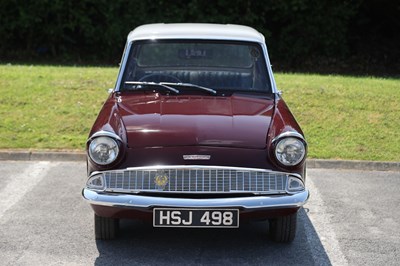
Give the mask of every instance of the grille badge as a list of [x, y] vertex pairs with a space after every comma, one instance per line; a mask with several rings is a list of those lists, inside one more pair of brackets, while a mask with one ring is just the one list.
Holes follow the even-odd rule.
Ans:
[[210, 160], [211, 156], [212, 155], [183, 155], [183, 159], [186, 160]]
[[160, 171], [159, 173], [158, 171], [154, 178], [154, 182], [158, 189], [163, 190], [164, 190], [166, 186], [168, 183], [169, 179], [167, 175], [164, 172]]

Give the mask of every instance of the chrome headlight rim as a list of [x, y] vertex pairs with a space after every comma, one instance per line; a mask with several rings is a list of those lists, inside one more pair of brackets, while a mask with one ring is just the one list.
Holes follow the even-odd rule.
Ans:
[[[89, 157], [91, 161], [100, 166], [105, 166], [113, 164], [118, 158], [120, 154], [121, 149], [120, 144], [122, 142], [121, 138], [117, 135], [113, 133], [106, 131], [99, 131], [92, 135], [87, 142], [88, 157]], [[98, 146], [102, 145], [103, 150], [109, 158], [102, 159], [97, 157], [99, 156], [95, 153], [95, 149], [100, 147]]]
[[[273, 142], [273, 148], [274, 146], [273, 153], [275, 158], [278, 163], [286, 167], [294, 167], [302, 163], [304, 160], [306, 156], [307, 152], [307, 144], [304, 138], [300, 133], [296, 132], [284, 132], [277, 137], [273, 139], [272, 144]], [[291, 141], [289, 140], [295, 141], [303, 147], [301, 147], [302, 153], [296, 160], [292, 162], [288, 162], [281, 159], [282, 157], [278, 150], [279, 149], [279, 145], [284, 141]]]

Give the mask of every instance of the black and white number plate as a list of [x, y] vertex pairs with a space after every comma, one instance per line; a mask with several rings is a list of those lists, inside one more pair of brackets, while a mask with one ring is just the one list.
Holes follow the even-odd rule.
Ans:
[[239, 213], [238, 209], [184, 209], [162, 208], [155, 208], [153, 211], [153, 227], [181, 227], [198, 228], [202, 227], [213, 228], [239, 228]]

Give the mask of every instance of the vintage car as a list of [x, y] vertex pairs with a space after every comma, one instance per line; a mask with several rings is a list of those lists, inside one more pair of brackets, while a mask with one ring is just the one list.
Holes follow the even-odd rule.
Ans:
[[87, 181], [82, 193], [94, 211], [94, 228], [96, 239], [111, 239], [117, 236], [120, 219], [138, 219], [147, 220], [157, 227], [210, 228], [238, 228], [242, 222], [253, 220], [264, 220], [271, 239], [278, 242], [290, 242], [294, 239], [296, 231], [297, 212], [308, 199], [310, 193], [305, 187], [305, 160], [308, 146], [301, 130], [276, 87], [263, 35], [253, 28], [237, 25], [201, 24], [151, 24], [138, 27], [129, 34], [116, 83], [93, 125], [87, 143]]

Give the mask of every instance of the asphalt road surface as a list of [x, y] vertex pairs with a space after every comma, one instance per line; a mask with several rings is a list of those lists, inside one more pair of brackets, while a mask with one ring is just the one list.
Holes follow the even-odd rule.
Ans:
[[93, 231], [93, 214], [91, 209], [81, 196], [81, 189], [85, 181], [85, 164], [80, 162], [66, 162], [0, 161], [0, 265], [400, 265], [400, 172], [379, 172], [309, 169], [308, 174], [307, 185], [311, 192], [311, 198], [299, 214], [297, 237], [292, 244], [277, 244], [268, 240], [267, 225], [263, 222], [255, 222], [241, 225], [239, 229], [218, 230], [214, 229], [153, 229], [151, 225], [140, 221], [122, 221], [120, 239], [112, 241], [95, 241]]

